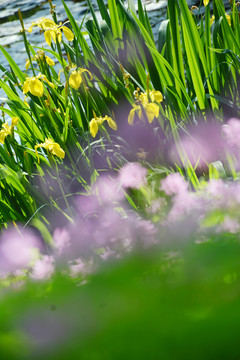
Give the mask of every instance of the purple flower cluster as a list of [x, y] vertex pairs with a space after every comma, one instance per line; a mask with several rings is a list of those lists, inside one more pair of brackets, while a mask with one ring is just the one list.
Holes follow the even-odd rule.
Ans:
[[[124, 166], [116, 177], [100, 177], [93, 187], [90, 194], [78, 196], [75, 200], [75, 205], [77, 212], [74, 223], [62, 228], [55, 229], [53, 236], [55, 247], [55, 255], [58, 262], [66, 264], [70, 273], [73, 277], [86, 275], [94, 271], [100, 262], [107, 260], [121, 258], [137, 247], [145, 247], [156, 242], [155, 236], [156, 232], [155, 226], [151, 221], [140, 218], [139, 215], [129, 208], [126, 204], [124, 191], [130, 187], [135, 188], [139, 188], [146, 183], [146, 178], [147, 170], [137, 163], [132, 163]], [[127, 173], [129, 172], [129, 181], [127, 181]]]
[[171, 174], [161, 181], [160, 190], [164, 191], [171, 199], [171, 206], [165, 217], [165, 224], [170, 227], [175, 223], [186, 219], [187, 217], [190, 221], [194, 221], [198, 224], [198, 228], [194, 230], [203, 233], [207, 229], [214, 229], [215, 232], [223, 232], [238, 233], [240, 229], [240, 218], [239, 214], [240, 198], [240, 183], [236, 182], [224, 181], [221, 179], [212, 179], [211, 181], [203, 183], [198, 190], [191, 190], [187, 183], [180, 174]]
[[84, 277], [95, 270], [100, 262], [110, 259], [119, 258], [130, 252], [137, 246], [147, 246], [154, 242], [155, 228], [150, 221], [142, 219], [126, 205], [125, 192], [129, 187], [137, 189], [146, 184], [147, 169], [136, 163], [127, 163], [119, 172], [117, 176], [113, 177], [101, 176], [94, 185], [89, 194], [78, 196], [75, 200], [76, 215], [73, 222], [63, 227], [57, 227], [52, 234], [54, 247], [50, 250], [50, 254], [46, 254], [46, 250], [40, 237], [30, 230], [17, 227], [10, 228], [3, 233], [0, 239], [0, 278], [5, 279], [11, 277], [21, 278], [28, 277], [33, 280], [48, 280], [55, 271], [56, 266], [60, 266], [73, 277]]
[[[21, 278], [28, 277], [33, 280], [40, 280], [49, 279], [54, 273], [58, 266], [74, 278], [76, 277], [86, 281], [87, 276], [96, 270], [101, 262], [122, 258], [137, 248], [144, 249], [149, 246], [159, 243], [163, 229], [167, 230], [182, 222], [188, 222], [188, 228], [194, 221], [194, 231], [198, 234], [207, 234], [208, 231], [238, 233], [240, 229], [240, 217], [239, 213], [240, 197], [240, 182], [227, 181], [217, 178], [210, 181], [201, 181], [198, 189], [190, 190], [190, 185], [179, 172], [170, 174], [158, 183], [158, 192], [154, 192], [151, 182], [147, 182], [147, 169], [143, 166], [136, 162], [125, 163], [115, 176], [101, 176], [87, 193], [75, 198], [75, 213], [73, 222], [63, 226], [57, 226], [52, 235], [54, 245], [47, 255], [42, 239], [29, 229], [21, 229], [16, 226], [3, 232], [0, 238], [0, 279], [5, 279], [11, 277]], [[227, 166], [227, 159], [232, 156], [233, 162], [237, 169], [239, 165], [240, 143], [240, 120], [232, 118], [222, 127], [206, 124], [187, 136], [180, 137], [179, 142], [175, 147], [170, 149], [173, 161], [183, 168], [189, 165], [202, 170], [208, 168], [209, 162], [221, 159], [223, 166]], [[146, 209], [146, 218], [142, 217], [127, 204], [126, 195], [129, 189], [133, 189], [145, 197]]]

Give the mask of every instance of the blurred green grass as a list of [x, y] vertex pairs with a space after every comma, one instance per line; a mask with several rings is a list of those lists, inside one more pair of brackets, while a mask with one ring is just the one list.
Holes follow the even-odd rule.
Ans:
[[240, 293], [239, 270], [240, 245], [238, 237], [215, 236], [207, 242], [198, 244], [189, 239], [187, 243], [173, 243], [131, 255], [129, 258], [105, 265], [98, 273], [94, 275], [89, 283], [81, 286], [76, 286], [76, 282], [58, 273], [51, 283], [31, 283], [13, 291], [1, 289], [1, 298], [0, 351], [2, 359], [82, 359], [86, 360], [125, 359], [238, 359], [240, 352], [238, 343], [240, 314]]

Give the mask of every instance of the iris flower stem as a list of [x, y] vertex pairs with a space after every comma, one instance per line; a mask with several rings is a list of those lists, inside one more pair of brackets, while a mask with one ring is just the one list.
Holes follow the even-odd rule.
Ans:
[[46, 75], [51, 83], [52, 81], [52, 77], [50, 72], [49, 69], [48, 65], [47, 65], [45, 56], [44, 55], [42, 61], [40, 61], [42, 64], [42, 69], [43, 69], [42, 73]]
[[53, 5], [51, 0], [48, 0], [49, 6], [50, 4], [51, 12], [52, 16], [55, 23], [57, 23], [57, 18], [55, 10], [55, 6]]
[[30, 62], [31, 69], [33, 73], [34, 76], [36, 76], [35, 71], [33, 66], [30, 52], [27, 39], [24, 26], [22, 15], [20, 9], [18, 9], [18, 14], [19, 18], [22, 28], [22, 33], [24, 41], [25, 48]]
[[[56, 36], [56, 41], [57, 49], [61, 59], [62, 65], [63, 63], [63, 59], [62, 50], [59, 42], [57, 37]], [[66, 82], [68, 78], [68, 75], [66, 71], [66, 69], [64, 66], [63, 68], [64, 73]]]
[[[46, 109], [47, 113], [48, 116], [50, 120], [52, 125], [53, 125], [54, 129], [55, 130], [58, 137], [59, 138], [57, 140], [61, 139], [59, 131], [53, 118], [50, 111], [49, 110], [44, 104], [42, 98], [40, 98], [40, 103], [43, 109]], [[43, 125], [43, 129], [45, 128]], [[45, 135], [46, 137], [46, 134]]]

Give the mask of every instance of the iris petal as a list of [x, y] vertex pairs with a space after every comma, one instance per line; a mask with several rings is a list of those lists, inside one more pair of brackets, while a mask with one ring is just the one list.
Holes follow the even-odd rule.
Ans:
[[25, 94], [30, 91], [29, 80], [28, 79], [24, 82], [23, 87], [23, 94]]
[[48, 30], [44, 32], [45, 41], [46, 41], [49, 46], [51, 46], [52, 37], [51, 34], [51, 30]]
[[133, 123], [135, 114], [136, 108], [135, 108], [131, 109], [131, 110], [128, 117], [128, 121], [129, 125], [132, 125]]
[[38, 164], [40, 160], [39, 157], [37, 150], [38, 147], [42, 147], [44, 148], [52, 154], [57, 156], [62, 159], [65, 157], [65, 151], [61, 148], [59, 144], [53, 141], [52, 139], [48, 138], [48, 139], [46, 138], [44, 143], [41, 143], [37, 145], [35, 145], [35, 150], [38, 160]]
[[159, 106], [153, 103], [150, 103], [144, 108], [149, 122], [150, 123], [152, 122], [154, 118], [159, 116]]
[[98, 123], [96, 119], [92, 119], [89, 124], [90, 131], [91, 135], [95, 138], [96, 135], [98, 131]]
[[82, 78], [80, 74], [76, 71], [76, 70], [72, 72], [69, 78], [69, 85], [75, 89], [77, 90], [80, 86], [82, 82]]
[[152, 90], [154, 91], [150, 91], [150, 97], [153, 103], [153, 101], [155, 101], [159, 103], [163, 101], [163, 96], [161, 92], [159, 91], [158, 91]]
[[53, 20], [49, 19], [47, 19], [43, 18], [41, 22], [39, 24], [41, 28], [46, 29], [56, 28], [57, 26], [57, 25]]
[[32, 94], [38, 97], [41, 97], [43, 94], [44, 90], [43, 85], [41, 81], [37, 79], [32, 80], [29, 84], [29, 89]]
[[67, 39], [67, 40], [72, 41], [74, 39], [74, 35], [70, 29], [65, 26], [61, 26], [60, 28], [63, 32], [65, 36]]
[[46, 61], [49, 66], [54, 66], [55, 64], [55, 63], [50, 57], [46, 56], [45, 59], [46, 57]]
[[106, 119], [108, 123], [109, 127], [116, 131], [117, 129], [117, 125], [115, 121], [111, 118], [107, 116], [106, 115]]
[[58, 156], [58, 157], [63, 159], [65, 157], [65, 153], [63, 149], [61, 148], [59, 144], [55, 143], [50, 147], [49, 146], [49, 151], [54, 155]]

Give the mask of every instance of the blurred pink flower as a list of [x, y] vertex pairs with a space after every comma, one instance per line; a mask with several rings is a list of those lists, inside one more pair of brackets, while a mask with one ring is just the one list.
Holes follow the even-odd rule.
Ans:
[[31, 278], [35, 279], [36, 280], [45, 280], [47, 279], [53, 274], [54, 270], [54, 260], [52, 256], [45, 255], [40, 259], [36, 260], [33, 267], [32, 268]]
[[54, 231], [53, 235], [53, 239], [56, 247], [56, 250], [58, 254], [62, 254], [64, 248], [68, 247], [71, 245], [70, 242], [70, 235], [69, 231], [65, 228], [56, 228]]
[[120, 169], [119, 174], [119, 181], [123, 188], [133, 188], [138, 189], [147, 182], [146, 175], [147, 177], [147, 169], [140, 165], [140, 164], [136, 163], [132, 162], [134, 163], [128, 163], [126, 164]]
[[86, 273], [86, 264], [79, 258], [71, 262], [69, 268], [70, 266], [70, 272], [72, 277], [79, 276], [77, 275], [82, 274]]
[[229, 192], [234, 200], [238, 203], [240, 203], [240, 183], [235, 182], [235, 184], [234, 182], [230, 188]]
[[202, 208], [203, 208], [201, 198], [199, 198], [194, 194], [190, 192], [184, 191], [185, 192], [181, 192], [174, 197], [173, 200], [173, 204], [168, 216], [168, 219], [170, 222], [179, 220], [185, 216], [191, 214], [194, 208], [195, 211]]
[[92, 259], [87, 261], [84, 261], [80, 258], [78, 258], [73, 261], [69, 262], [69, 266], [70, 272], [71, 277], [76, 277], [80, 275], [84, 276], [93, 272], [96, 265], [94, 264]]
[[101, 176], [97, 181], [93, 187], [93, 189], [94, 193], [98, 196], [99, 200], [103, 203], [109, 203], [119, 201], [123, 199], [124, 195], [122, 189], [117, 180], [108, 176]]
[[163, 208], [165, 204], [165, 200], [163, 198], [160, 198], [153, 200], [149, 207], [148, 209], [147, 207], [147, 209], [150, 214], [159, 213]]
[[108, 259], [112, 258], [116, 257], [116, 255], [114, 251], [113, 251], [108, 247], [107, 246], [104, 252], [100, 254], [101, 259], [104, 260], [110, 260]]
[[153, 222], [149, 220], [141, 219], [136, 219], [136, 225], [135, 233], [132, 237], [136, 236], [135, 237], [135, 245], [142, 247], [143, 246], [144, 248], [157, 243], [156, 238], [157, 240], [157, 229]]
[[161, 185], [160, 190], [164, 191], [166, 194], [167, 195], [172, 196], [170, 195], [175, 195], [186, 192], [188, 189], [188, 184], [184, 179], [179, 173], [175, 173], [173, 174], [169, 174], [166, 178], [161, 181]]
[[81, 195], [76, 197], [75, 201], [75, 205], [80, 216], [87, 216], [89, 213], [93, 213], [97, 211], [99, 207], [99, 203], [97, 197], [94, 195], [90, 195], [92, 196], [85, 194], [87, 195]]
[[189, 162], [194, 168], [201, 169], [207, 169], [208, 164], [214, 161], [221, 159], [223, 155], [223, 151], [225, 147], [220, 126], [213, 123], [208, 122], [194, 127], [193, 126], [188, 129], [188, 136], [184, 133], [178, 143], [179, 144], [174, 144], [170, 150], [170, 157], [173, 162], [186, 167], [189, 166]]
[[236, 233], [239, 232], [240, 226], [239, 227], [239, 222], [235, 219], [232, 218], [228, 216], [226, 216], [225, 215], [224, 220], [221, 225], [222, 230], [228, 232], [232, 233]]
[[209, 194], [215, 197], [223, 197], [224, 194], [226, 189], [226, 186], [222, 179], [211, 179], [208, 184], [206, 189]]
[[227, 124], [223, 125], [222, 128], [223, 133], [225, 136], [227, 144], [231, 147], [234, 148], [240, 149], [240, 120], [236, 118], [232, 118], [228, 120]]
[[107, 246], [114, 247], [118, 248], [123, 250], [131, 244], [131, 240], [132, 218], [130, 217], [123, 217], [123, 215], [118, 212], [112, 207], [105, 207], [99, 214], [97, 220], [96, 227], [92, 228], [92, 242], [96, 248], [107, 247]]
[[10, 228], [3, 233], [0, 240], [0, 270], [7, 272], [12, 272], [18, 269], [21, 269], [27, 267], [36, 254], [36, 250], [40, 250], [41, 244], [39, 239], [35, 235], [32, 231], [28, 230], [23, 230], [21, 231], [14, 228]]

